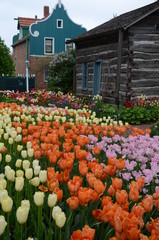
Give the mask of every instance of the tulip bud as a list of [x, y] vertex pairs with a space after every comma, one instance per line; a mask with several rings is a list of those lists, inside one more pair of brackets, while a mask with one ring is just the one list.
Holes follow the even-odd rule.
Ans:
[[0, 164], [2, 160], [2, 154], [0, 152]]
[[0, 190], [0, 202], [1, 204], [1, 199], [4, 197], [8, 196], [8, 194], [7, 190]]
[[33, 176], [33, 169], [31, 168], [27, 168], [25, 171], [25, 176], [29, 181]]
[[41, 167], [39, 166], [35, 166], [34, 170], [34, 174], [35, 176], [39, 175], [39, 174]]
[[43, 183], [47, 181], [47, 171], [45, 170], [41, 170], [39, 174], [40, 181]]
[[26, 223], [26, 222], [28, 218], [29, 211], [27, 207], [25, 206], [22, 206], [18, 207], [16, 214], [17, 220], [19, 224], [23, 224]]
[[15, 139], [15, 142], [21, 142], [22, 140], [22, 135], [18, 134]]
[[12, 137], [11, 136], [8, 140], [8, 142], [11, 146], [12, 145], [14, 141]]
[[17, 159], [15, 164], [16, 168], [20, 168], [22, 164], [22, 160], [21, 159]]
[[4, 147], [4, 143], [0, 142], [0, 153], [2, 151]]
[[7, 154], [5, 157], [5, 161], [8, 163], [11, 162], [11, 158], [12, 160], [11, 155]]
[[35, 177], [33, 178], [29, 181], [31, 185], [35, 186], [33, 187], [38, 187], [40, 183], [40, 178], [39, 177]]
[[13, 132], [12, 130], [10, 134], [12, 139], [15, 139], [17, 135], [17, 133], [14, 129]]
[[4, 135], [3, 136], [5, 140], [8, 140], [8, 136], [9, 137], [8, 133], [4, 133]]
[[0, 179], [0, 190], [5, 190], [7, 185], [7, 181], [4, 179]]
[[18, 134], [22, 132], [22, 128], [21, 127], [17, 127], [17, 132]]
[[0, 175], [0, 179], [4, 179], [5, 178], [5, 174], [1, 173]]
[[44, 192], [35, 192], [34, 197], [34, 201], [37, 206], [42, 206], [44, 201], [44, 195], [45, 197]]
[[30, 211], [30, 201], [25, 199], [26, 200], [22, 200], [21, 202], [21, 206], [26, 206]]
[[49, 194], [48, 199], [48, 205], [51, 209], [52, 208], [56, 205], [57, 201], [57, 194], [51, 193], [53, 194]]
[[0, 134], [3, 135], [4, 133], [4, 129], [2, 127], [0, 130]]
[[12, 208], [13, 204], [13, 202], [12, 198], [11, 198], [8, 196], [4, 197], [1, 198], [1, 202], [2, 210], [5, 212], [10, 212]]
[[23, 145], [17, 145], [17, 150], [18, 152], [22, 151], [23, 147]]
[[34, 168], [39, 165], [39, 160], [35, 159], [36, 160], [33, 160], [32, 164], [33, 168]]
[[1, 215], [0, 218], [0, 235], [2, 235], [6, 227], [7, 223], [5, 220], [4, 216]]
[[61, 209], [59, 206], [55, 206], [54, 208], [53, 206], [52, 215], [52, 216], [55, 221], [56, 217], [56, 214], [63, 211]]
[[21, 156], [25, 159], [27, 156], [27, 151], [26, 150], [22, 150], [21, 152]]
[[24, 160], [22, 164], [23, 166], [24, 171], [25, 170], [30, 167], [30, 163], [29, 160]]
[[15, 171], [12, 169], [10, 169], [6, 171], [6, 174], [7, 180], [13, 182], [15, 179]]
[[15, 180], [15, 190], [19, 192], [23, 190], [24, 184], [24, 178], [22, 177], [16, 177]]
[[60, 228], [62, 228], [64, 225], [66, 221], [66, 217], [64, 212], [58, 212], [56, 215], [55, 221], [57, 226]]
[[24, 173], [23, 170], [17, 170], [16, 172], [16, 176], [19, 177], [24, 177]]
[[32, 147], [32, 143], [31, 142], [27, 142], [26, 146], [28, 150], [29, 149]]
[[33, 148], [29, 148], [27, 151], [28, 157], [33, 157], [34, 153], [34, 149]]

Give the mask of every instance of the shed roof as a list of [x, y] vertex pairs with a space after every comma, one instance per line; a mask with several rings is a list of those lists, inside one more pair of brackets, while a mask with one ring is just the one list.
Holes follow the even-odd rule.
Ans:
[[109, 34], [117, 31], [121, 29], [125, 30], [139, 21], [143, 19], [147, 16], [159, 9], [159, 1], [157, 1], [153, 3], [145, 6], [123, 14], [108, 21], [92, 29], [81, 35], [76, 38], [74, 38], [71, 40], [69, 41], [76, 42], [89, 38], [90, 38], [96, 35], [107, 34]]

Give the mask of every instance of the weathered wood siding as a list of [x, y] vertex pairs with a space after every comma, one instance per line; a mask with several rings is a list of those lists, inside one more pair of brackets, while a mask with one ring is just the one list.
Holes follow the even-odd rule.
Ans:
[[129, 30], [129, 33], [130, 53], [132, 57], [131, 70], [131, 89], [130, 93], [131, 99], [135, 99], [138, 96], [142, 94], [148, 97], [159, 96], [159, 11], [157, 11], [145, 18], [137, 24], [132, 26]]
[[[121, 104], [128, 100], [136, 99], [140, 95], [145, 95], [148, 97], [159, 96], [159, 11], [156, 11], [130, 27], [125, 31], [124, 31], [122, 47], [121, 66], [120, 78], [119, 99]], [[98, 38], [94, 36], [88, 40], [77, 43], [76, 74], [76, 93], [79, 95], [92, 95], [93, 91], [94, 65], [95, 61], [101, 61], [101, 83], [100, 85], [101, 89], [100, 94], [102, 95], [105, 102], [114, 104], [116, 97], [117, 68], [118, 56], [118, 32], [111, 35], [102, 35]], [[88, 91], [82, 91], [82, 63], [88, 63]]]
[[[94, 63], [99, 60], [101, 61], [101, 85], [100, 83], [101, 88], [100, 95], [102, 95], [104, 101], [108, 103], [115, 103], [116, 93], [116, 87], [117, 65], [118, 39], [118, 33], [113, 35], [115, 37], [110, 36], [106, 38], [102, 37], [102, 39], [96, 41], [96, 46], [92, 46], [94, 42], [88, 44], [84, 46], [77, 47], [76, 64], [76, 93], [81, 96], [82, 95], [92, 95], [93, 89], [94, 67]], [[126, 97], [127, 93], [127, 78], [128, 72], [127, 74], [128, 64], [128, 41], [124, 39], [122, 53], [121, 77], [120, 96], [120, 100], [124, 101]], [[82, 91], [82, 63], [86, 62], [88, 63], [88, 91]]]

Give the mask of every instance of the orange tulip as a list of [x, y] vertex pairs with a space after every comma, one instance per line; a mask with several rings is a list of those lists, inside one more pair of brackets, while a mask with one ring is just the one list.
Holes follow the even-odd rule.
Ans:
[[81, 236], [82, 232], [81, 230], [76, 230], [76, 232], [75, 230], [71, 236], [70, 240], [81, 240]]
[[88, 239], [93, 240], [95, 236], [95, 229], [92, 229], [87, 225], [86, 224], [82, 230], [82, 236], [81, 240], [83, 240]]
[[115, 190], [113, 186], [111, 185], [110, 185], [107, 192], [109, 196], [114, 196], [115, 192]]
[[68, 185], [68, 189], [69, 189], [71, 195], [76, 195], [78, 191], [82, 184], [82, 179], [80, 177], [76, 176], [74, 176], [72, 180], [70, 179], [67, 184]]
[[117, 189], [115, 196], [116, 196], [116, 200], [120, 205], [125, 204], [128, 200], [128, 195], [126, 191], [125, 190], [121, 190]]
[[86, 176], [87, 172], [88, 174], [88, 170], [87, 161], [85, 160], [81, 160], [79, 163], [79, 171], [82, 176]]
[[103, 207], [109, 204], [110, 203], [112, 203], [112, 198], [108, 196], [103, 196], [102, 198], [101, 205], [102, 203], [102, 207]]
[[74, 210], [78, 208], [79, 204], [79, 199], [77, 197], [73, 196], [71, 196], [71, 197], [67, 199], [67, 203], [68, 203], [70, 209]]
[[99, 209], [95, 209], [97, 210], [93, 210], [92, 213], [93, 217], [98, 221], [101, 221], [101, 215], [102, 211]]
[[116, 167], [111, 165], [105, 165], [104, 168], [104, 172], [110, 176], [114, 176], [116, 172]]
[[53, 179], [49, 180], [51, 181], [47, 180], [47, 184], [48, 190], [52, 192], [56, 187], [59, 187], [59, 181], [56, 179]]
[[112, 178], [112, 185], [115, 190], [123, 188], [122, 187], [122, 179], [118, 178]]
[[142, 203], [143, 209], [144, 207], [145, 212], [151, 212], [153, 208], [153, 196], [149, 195], [148, 195], [144, 197], [141, 203]]
[[101, 180], [97, 179], [96, 179], [94, 183], [94, 187], [95, 191], [99, 194], [103, 194], [106, 188], [107, 184], [108, 183], [103, 184], [103, 182]]
[[39, 191], [40, 190], [43, 192], [48, 192], [48, 188], [43, 185], [40, 185], [39, 187]]
[[129, 195], [129, 199], [132, 201], [137, 202], [138, 200], [141, 196], [140, 197], [138, 189], [134, 188], [130, 188]]
[[50, 152], [49, 155], [49, 161], [51, 164], [55, 164], [57, 162], [57, 158], [55, 154], [53, 153], [55, 152]]
[[79, 203], [82, 205], [86, 206], [91, 199], [91, 190], [92, 189], [88, 188], [84, 187], [86, 188], [80, 187], [78, 191], [78, 196], [77, 194], [79, 201]]
[[59, 187], [55, 187], [53, 190], [53, 193], [56, 194], [57, 194], [57, 202], [58, 202], [62, 201], [63, 195], [63, 190], [59, 189]]
[[120, 158], [116, 160], [115, 164], [116, 168], [120, 170], [124, 169], [125, 165], [125, 160], [124, 160], [121, 158]]
[[96, 155], [99, 155], [101, 151], [101, 148], [98, 146], [94, 146], [92, 150], [94, 151], [92, 152]]

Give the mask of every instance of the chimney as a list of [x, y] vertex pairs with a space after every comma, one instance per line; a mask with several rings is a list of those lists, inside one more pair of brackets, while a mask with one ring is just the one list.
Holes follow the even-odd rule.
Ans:
[[49, 6], [44, 6], [44, 18], [47, 18], [49, 15]]

